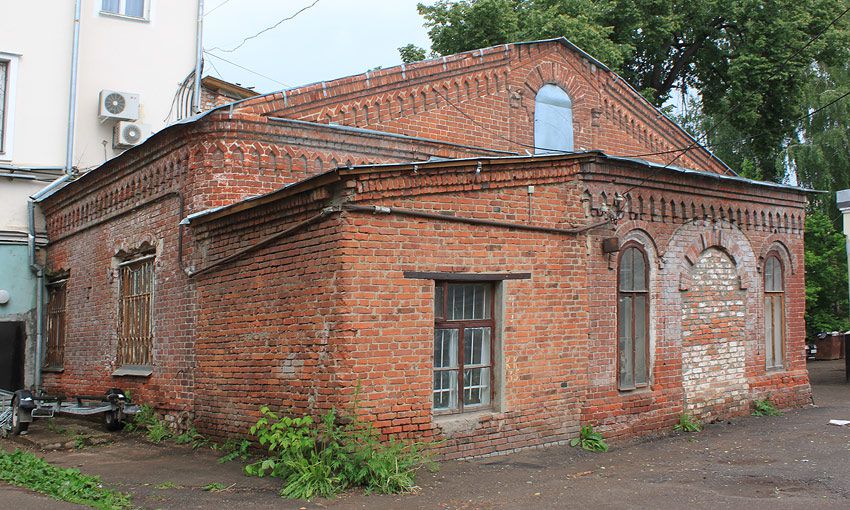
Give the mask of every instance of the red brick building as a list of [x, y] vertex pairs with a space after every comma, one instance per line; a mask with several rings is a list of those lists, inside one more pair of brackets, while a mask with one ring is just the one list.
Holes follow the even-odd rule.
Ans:
[[684, 412], [708, 419], [745, 413], [753, 399], [769, 396], [783, 407], [809, 402], [810, 392], [804, 358], [803, 189], [742, 179], [705, 149], [679, 150], [696, 143], [612, 72], [562, 39], [499, 46], [250, 98], [171, 127], [41, 201], [48, 221], [48, 265], [61, 283], [50, 288], [55, 299], [64, 298], [63, 333], [52, 333], [51, 358], [62, 360], [45, 375], [45, 386], [72, 394], [119, 386], [170, 416], [190, 417], [201, 432], [219, 437], [244, 434], [263, 405], [309, 413], [358, 401], [358, 410], [384, 433], [423, 439], [440, 438], [446, 457], [469, 456], [567, 440], [588, 422], [612, 438], [670, 429]]

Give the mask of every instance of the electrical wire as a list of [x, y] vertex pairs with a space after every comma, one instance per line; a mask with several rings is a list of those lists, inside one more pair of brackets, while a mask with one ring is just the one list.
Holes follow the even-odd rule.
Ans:
[[203, 15], [204, 18], [221, 7], [222, 7], [233, 0], [225, 0], [219, 4], [211, 9], [205, 13]]
[[234, 66], [256, 75], [281, 85], [286, 88], [290, 88], [290, 85], [260, 73], [236, 63], [214, 54], [210, 53], [206, 50], [204, 50], [204, 53], [212, 57], [223, 61]]
[[312, 3], [300, 9], [293, 14], [276, 22], [276, 23], [252, 35], [245, 38], [238, 44], [232, 48], [228, 49], [217, 47], [210, 48], [209, 51], [215, 50], [226, 53], [230, 53], [235, 51], [244, 45], [248, 41], [258, 37], [266, 32], [274, 29], [285, 22], [293, 19], [305, 11], [315, 6], [320, 0], [314, 0]]

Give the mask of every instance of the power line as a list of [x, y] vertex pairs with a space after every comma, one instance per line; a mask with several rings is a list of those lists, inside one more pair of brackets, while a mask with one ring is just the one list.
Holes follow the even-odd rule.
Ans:
[[221, 7], [232, 1], [233, 0], [225, 0], [219, 4], [211, 9], [205, 13], [203, 15], [204, 18]]
[[315, 6], [320, 0], [314, 0], [312, 3], [300, 9], [293, 14], [260, 31], [253, 35], [247, 37], [234, 47], [229, 49], [223, 49], [219, 47], [212, 47], [209, 51], [217, 50], [222, 52], [229, 53], [234, 52], [250, 40], [258, 37], [262, 34], [275, 28], [285, 22], [293, 19], [303, 12]]
[[210, 53], [206, 50], [204, 50], [204, 53], [211, 57], [221, 60], [227, 63], [251, 73], [276, 83], [286, 88], [290, 88], [291, 86], [285, 83], [270, 77], [248, 68], [236, 63], [214, 54]]

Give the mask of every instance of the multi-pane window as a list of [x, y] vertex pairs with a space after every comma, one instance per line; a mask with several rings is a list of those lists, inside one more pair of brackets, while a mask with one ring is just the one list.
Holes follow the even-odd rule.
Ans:
[[65, 312], [66, 300], [66, 280], [49, 283], [48, 287], [47, 322], [47, 337], [45, 357], [43, 361], [43, 367], [49, 369], [62, 369], [64, 362], [64, 349], [66, 330], [66, 316]]
[[489, 283], [462, 283], [436, 282], [434, 305], [435, 322], [434, 343], [433, 407], [435, 411], [460, 412], [490, 407], [493, 392], [493, 348], [494, 344], [493, 285]]
[[118, 354], [117, 361], [119, 366], [148, 366], [152, 364], [153, 320], [154, 262], [154, 255], [150, 255], [122, 263], [119, 267], [120, 277], [119, 330]]
[[765, 342], [766, 368], [781, 368], [783, 364], [784, 353], [783, 349], [784, 327], [784, 296], [783, 269], [781, 263], [774, 253], [766, 258], [764, 269], [765, 321]]
[[648, 266], [645, 252], [638, 245], [632, 244], [621, 250], [619, 268], [618, 315], [618, 385], [620, 390], [630, 390], [641, 387], [647, 386], [649, 369], [648, 346], [649, 287], [648, 276]]
[[0, 60], [0, 154], [6, 152], [4, 143], [5, 137], [7, 91], [8, 85], [9, 63], [8, 61]]
[[101, 12], [137, 18], [146, 18], [146, 8], [145, 4], [146, 0], [102, 0], [101, 8]]

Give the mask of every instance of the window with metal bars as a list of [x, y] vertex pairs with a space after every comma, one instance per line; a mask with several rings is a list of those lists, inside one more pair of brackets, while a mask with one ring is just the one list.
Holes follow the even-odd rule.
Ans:
[[45, 356], [43, 362], [43, 368], [50, 370], [61, 370], [64, 365], [64, 355], [66, 328], [66, 316], [65, 312], [67, 280], [54, 281], [47, 285], [48, 295], [47, 311], [46, 346]]
[[784, 293], [783, 270], [781, 262], [775, 254], [769, 254], [765, 260], [764, 273], [764, 301], [766, 369], [777, 369], [783, 367], [784, 353]]
[[646, 255], [642, 247], [636, 243], [627, 243], [620, 251], [618, 279], [618, 386], [620, 390], [631, 390], [647, 386], [649, 382], [649, 309], [650, 305], [649, 292], [648, 266]]
[[434, 312], [435, 316], [433, 374], [433, 410], [439, 413], [458, 413], [489, 408], [493, 399], [494, 385], [494, 373], [493, 366], [495, 338], [494, 309], [494, 287], [492, 283], [437, 282], [435, 287]]
[[149, 255], [124, 262], [119, 265], [120, 281], [120, 291], [117, 366], [152, 366], [153, 320], [154, 269], [154, 255]]

